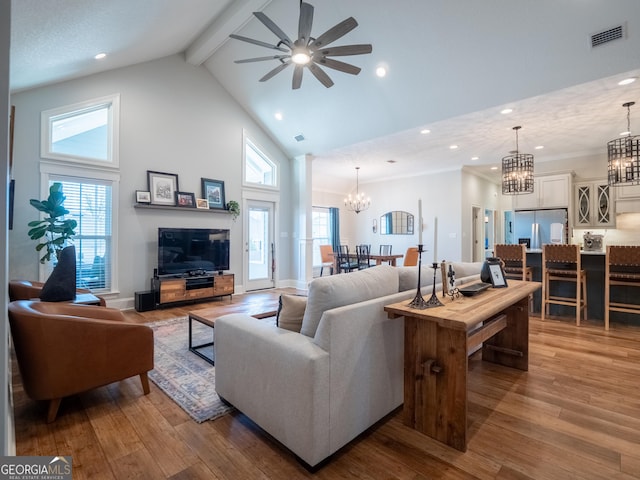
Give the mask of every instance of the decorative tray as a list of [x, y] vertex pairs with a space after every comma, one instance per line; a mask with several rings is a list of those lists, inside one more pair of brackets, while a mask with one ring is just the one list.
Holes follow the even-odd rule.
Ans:
[[459, 289], [460, 293], [465, 296], [472, 296], [489, 288], [492, 285], [489, 283], [478, 282], [470, 285], [465, 286]]

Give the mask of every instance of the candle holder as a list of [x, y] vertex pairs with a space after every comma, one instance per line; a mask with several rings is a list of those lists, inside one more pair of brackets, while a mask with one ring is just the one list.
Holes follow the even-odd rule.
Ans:
[[418, 281], [416, 294], [413, 300], [407, 305], [411, 308], [420, 309], [424, 309], [441, 306], [444, 306], [437, 297], [436, 294], [436, 283], [435, 283], [438, 264], [434, 262], [432, 266], [434, 272], [432, 296], [428, 301], [425, 301], [421, 292], [421, 255], [423, 251], [423, 246], [421, 243], [418, 247], [418, 253], [419, 257], [418, 264]]

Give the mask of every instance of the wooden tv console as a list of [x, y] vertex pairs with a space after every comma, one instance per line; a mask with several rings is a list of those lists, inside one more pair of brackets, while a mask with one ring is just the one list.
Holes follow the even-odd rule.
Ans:
[[159, 306], [172, 303], [194, 301], [200, 301], [209, 300], [215, 297], [225, 296], [234, 294], [234, 274], [212, 274], [193, 277], [168, 277], [155, 279], [157, 284], [156, 297]]

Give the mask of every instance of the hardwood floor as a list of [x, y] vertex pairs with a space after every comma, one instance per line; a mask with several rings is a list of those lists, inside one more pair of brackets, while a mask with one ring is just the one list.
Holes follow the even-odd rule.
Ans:
[[[469, 446], [466, 453], [459, 452], [402, 425], [400, 408], [335, 454], [325, 466], [311, 474], [294, 456], [239, 412], [197, 425], [183, 410], [151, 383], [151, 394], [144, 396], [137, 377], [63, 400], [56, 423], [45, 424], [46, 407], [26, 398], [14, 364], [14, 391], [17, 455], [72, 455], [74, 479], [122, 479], [126, 478], [171, 479], [400, 479], [611, 479], [640, 478], [640, 328], [614, 324], [608, 333], [600, 325], [586, 324], [578, 328], [570, 321], [530, 319], [530, 364], [528, 373], [484, 362], [477, 353], [469, 358]], [[228, 305], [228, 300], [141, 313], [127, 312], [127, 317], [140, 323], [181, 316], [193, 309]], [[240, 302], [273, 301], [274, 291], [233, 296], [233, 305]]]

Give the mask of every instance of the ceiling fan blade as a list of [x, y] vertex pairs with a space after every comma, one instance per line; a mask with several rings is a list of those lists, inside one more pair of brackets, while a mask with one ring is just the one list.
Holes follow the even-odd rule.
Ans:
[[295, 68], [293, 76], [292, 87], [294, 89], [299, 89], [301, 85], [303, 76], [304, 66], [300, 65], [295, 65]]
[[352, 45], [332, 47], [317, 51], [320, 54], [324, 56], [345, 56], [352, 55], [367, 54], [372, 52], [372, 44], [358, 44], [356, 45]]
[[310, 37], [313, 20], [314, 7], [308, 3], [302, 2], [300, 8], [299, 26], [298, 35], [298, 40], [302, 40], [302, 44], [305, 45], [308, 43]]
[[338, 39], [345, 35], [352, 30], [358, 25], [357, 21], [352, 17], [350, 17], [336, 25], [318, 37], [313, 43], [312, 48], [321, 48]]
[[264, 82], [268, 80], [286, 68], [290, 63], [290, 60], [279, 65], [275, 68], [270, 71], [259, 80], [260, 82]]
[[247, 63], [263, 61], [272, 60], [281, 60], [290, 56], [288, 55], [274, 55], [276, 56], [272, 56], [258, 57], [253, 58], [238, 60], [234, 61], [234, 63]]
[[254, 12], [254, 15], [270, 30], [286, 45], [290, 48], [292, 48], [292, 42], [290, 38], [268, 17], [262, 12]]
[[346, 73], [354, 75], [358, 75], [362, 68], [347, 63], [324, 57], [318, 60], [313, 59], [315, 61], [323, 66], [324, 66]]
[[235, 34], [231, 34], [230, 37], [231, 38], [243, 41], [257, 45], [277, 50], [284, 52], [288, 52], [288, 49], [282, 47], [257, 40]]
[[328, 75], [315, 63], [312, 62], [308, 64], [308, 68], [317, 79], [327, 88], [331, 87], [334, 83]]

